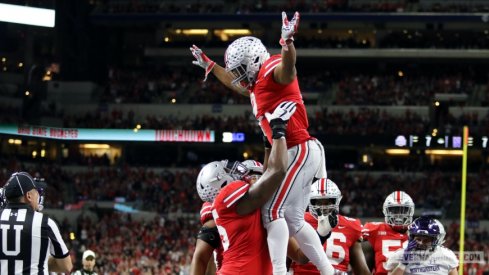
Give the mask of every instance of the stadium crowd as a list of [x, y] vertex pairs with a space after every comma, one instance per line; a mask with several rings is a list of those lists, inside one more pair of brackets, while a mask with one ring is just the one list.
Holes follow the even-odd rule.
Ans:
[[76, 239], [69, 241], [73, 254], [81, 254], [84, 249], [88, 248], [94, 251], [98, 255], [96, 264], [99, 274], [159, 274], [163, 275], [184, 274], [189, 274], [189, 267], [195, 244], [195, 234], [199, 229], [198, 219], [179, 218], [169, 219], [162, 216], [147, 220], [135, 220], [129, 214], [109, 213], [99, 213], [97, 220], [84, 216], [80, 216], [77, 222], [78, 228], [74, 228], [65, 221], [63, 231], [68, 232], [76, 232]]
[[[55, 208], [64, 208], [69, 204], [75, 204], [85, 201], [115, 201], [121, 199], [138, 210], [155, 211], [161, 214], [176, 213], [197, 213], [201, 205], [195, 203], [198, 199], [194, 186], [198, 171], [198, 167], [175, 170], [167, 169], [156, 171], [152, 169], [125, 165], [118, 167], [95, 167], [78, 172], [53, 165], [40, 165], [33, 169], [33, 175], [41, 176], [49, 179], [49, 195], [47, 199], [47, 205]], [[381, 215], [381, 210], [375, 202], [382, 201], [385, 195], [397, 189], [404, 190], [411, 195], [416, 203], [417, 208], [431, 210], [443, 210], [444, 217], [453, 217], [459, 214], [456, 210], [458, 206], [457, 199], [453, 199], [455, 193], [459, 191], [459, 175], [438, 171], [425, 172], [418, 176], [415, 172], [388, 173], [376, 175], [367, 172], [359, 173], [347, 173], [339, 171], [332, 171], [329, 173], [343, 191], [342, 212], [348, 215], [362, 217], [375, 217]], [[470, 175], [468, 180], [467, 199], [472, 203], [468, 206], [467, 215], [469, 220], [489, 219], [489, 173], [483, 169], [479, 173]], [[0, 172], [0, 181], [6, 181], [10, 171], [22, 170], [20, 163], [11, 159], [3, 164], [5, 168]], [[360, 192], [364, 189], [368, 188], [369, 192]]]
[[94, 8], [93, 13], [105, 13], [109, 14], [132, 13], [228, 13], [240, 14], [261, 13], [276, 13], [285, 10], [299, 10], [305, 13], [346, 12], [449, 12], [465, 13], [470, 12], [481, 12], [488, 11], [489, 7], [481, 1], [473, 2], [460, 2], [455, 3], [451, 2], [446, 3], [438, 1], [434, 2], [424, 1], [363, 1], [341, 0], [315, 1], [295, 1], [291, 0], [284, 2], [255, 1], [250, 3], [245, 1], [238, 1], [233, 4], [223, 1], [214, 1], [207, 3], [203, 3], [199, 1], [177, 3], [179, 2], [159, 2], [154, 0], [136, 1], [113, 1], [94, 1]]
[[[393, 30], [377, 30], [347, 29], [329, 30], [323, 25], [317, 24], [313, 24], [309, 33], [298, 35], [301, 49], [396, 49], [400, 48], [419, 49], [487, 49], [489, 45], [489, 30], [467, 31], [452, 31], [415, 29]], [[230, 41], [223, 41], [219, 36], [215, 35], [207, 37], [195, 38], [174, 35], [170, 31], [168, 37], [172, 38], [167, 41], [158, 41], [157, 45], [148, 44], [147, 47], [156, 46], [166, 49], [173, 48], [184, 48], [195, 43], [206, 48], [226, 48]]]
[[[310, 92], [333, 93], [332, 104], [337, 105], [429, 105], [435, 93], [465, 93], [471, 96], [480, 97], [480, 103], [488, 104], [489, 100], [487, 96], [488, 82], [487, 75], [473, 68], [462, 68], [455, 72], [449, 67], [439, 70], [431, 68], [419, 68], [415, 66], [397, 69], [368, 73], [361, 69], [348, 68], [343, 70], [334, 69], [326, 69], [303, 72], [304, 76], [300, 78], [300, 86], [306, 94]], [[232, 92], [220, 85], [217, 79], [210, 77], [206, 82], [202, 82], [202, 75], [194, 71], [188, 71], [188, 68], [174, 68], [170, 71], [164, 68], [130, 69], [112, 68], [109, 72], [109, 78], [103, 93], [93, 95], [99, 102], [118, 103], [169, 103], [230, 104], [249, 104], [249, 99]]]
[[[126, 113], [115, 109], [110, 112], [104, 111], [90, 112], [76, 116], [64, 115], [63, 127], [96, 128], [109, 128], [132, 129], [138, 124], [144, 129], [214, 130], [218, 132], [242, 132], [250, 137], [260, 135], [260, 130], [250, 111], [246, 111], [241, 115], [232, 116], [224, 115], [202, 115], [191, 117], [179, 118], [175, 116], [161, 116], [149, 115], [145, 117], [138, 117], [131, 111]], [[351, 109], [347, 111], [329, 111], [325, 107], [309, 115], [310, 132], [315, 135], [319, 134], [334, 135], [356, 135], [360, 136], [377, 135], [418, 134], [423, 135], [431, 132], [432, 128], [429, 117], [425, 117], [408, 110], [399, 116], [391, 114], [380, 108], [361, 108], [357, 110]], [[479, 117], [477, 113], [467, 113], [459, 117], [449, 114], [444, 118], [444, 122], [440, 126], [440, 133], [449, 134], [459, 134], [464, 125], [468, 125], [471, 129], [471, 133], [479, 135], [489, 132], [489, 112], [483, 117]]]

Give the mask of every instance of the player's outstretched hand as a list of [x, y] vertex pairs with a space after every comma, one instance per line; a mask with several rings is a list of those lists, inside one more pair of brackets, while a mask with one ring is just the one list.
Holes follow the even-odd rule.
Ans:
[[270, 122], [275, 119], [279, 119], [285, 122], [288, 121], [295, 111], [296, 109], [296, 102], [289, 101], [285, 101], [281, 103], [280, 103], [273, 112], [272, 114], [268, 113], [269, 112], [265, 113], [266, 119]]
[[296, 110], [296, 103], [291, 101], [286, 101], [279, 104], [271, 115], [269, 112], [265, 113], [265, 116], [269, 123], [272, 130], [272, 139], [278, 139], [286, 136], [287, 122]]
[[295, 12], [293, 18], [289, 21], [285, 12], [282, 12], [282, 23], [281, 34], [281, 38], [279, 42], [283, 49], [287, 51], [288, 49], [287, 42], [294, 41], [294, 37], [293, 36], [297, 31], [300, 19], [300, 17], [299, 12]]
[[195, 59], [192, 63], [195, 65], [202, 67], [205, 71], [205, 76], [204, 81], [206, 81], [208, 75], [212, 70], [215, 65], [215, 62], [210, 59], [202, 50], [195, 45], [189, 48], [191, 52]]

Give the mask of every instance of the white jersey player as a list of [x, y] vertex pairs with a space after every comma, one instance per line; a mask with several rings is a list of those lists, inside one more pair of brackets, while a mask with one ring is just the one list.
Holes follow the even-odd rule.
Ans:
[[443, 226], [438, 220], [426, 217], [420, 217], [413, 222], [408, 229], [409, 241], [407, 248], [402, 248], [393, 253], [387, 261], [386, 268], [390, 274], [396, 275], [409, 274], [442, 274], [457, 275], [458, 260], [453, 251], [442, 246], [445, 235], [445, 231]]

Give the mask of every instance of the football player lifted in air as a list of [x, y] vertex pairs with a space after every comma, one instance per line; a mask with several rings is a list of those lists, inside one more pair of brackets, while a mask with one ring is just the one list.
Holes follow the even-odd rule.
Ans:
[[283, 100], [295, 102], [297, 106], [297, 111], [290, 119], [287, 130], [288, 170], [283, 182], [263, 208], [263, 223], [268, 233], [267, 240], [273, 267], [273, 274], [282, 275], [286, 273], [286, 256], [289, 236], [296, 239], [301, 249], [323, 274], [333, 274], [333, 268], [325, 254], [315, 231], [309, 224], [304, 221], [304, 212], [307, 207], [311, 183], [314, 178], [326, 178], [325, 157], [323, 147], [319, 141], [311, 137], [307, 129], [309, 125], [306, 111], [298, 81], [296, 66], [296, 50], [294, 44], [294, 35], [297, 31], [300, 19], [299, 13], [296, 12], [290, 22], [285, 12], [283, 12], [280, 44], [282, 49], [280, 54], [270, 56], [268, 50], [258, 38], [250, 36], [242, 37], [232, 42], [228, 47], [225, 53], [225, 68], [217, 64], [205, 55], [203, 51], [194, 45], [190, 49], [196, 60], [192, 63], [205, 69], [205, 78], [211, 72], [227, 87], [243, 95], [249, 96], [253, 112], [269, 144], [273, 143], [272, 125], [265, 117], [266, 112], [272, 112]]
[[[411, 223], [414, 215], [415, 205], [411, 197], [403, 191], [396, 191], [387, 196], [383, 205], [383, 213], [385, 217], [385, 222], [370, 222], [365, 224], [362, 231], [364, 240], [369, 241], [364, 243], [365, 255], [374, 255], [375, 267], [374, 274], [387, 275], [386, 265], [386, 261], [392, 253], [401, 248], [407, 246], [408, 237], [407, 232], [408, 227]], [[370, 258], [372, 258], [367, 256], [367, 262], [372, 266]]]

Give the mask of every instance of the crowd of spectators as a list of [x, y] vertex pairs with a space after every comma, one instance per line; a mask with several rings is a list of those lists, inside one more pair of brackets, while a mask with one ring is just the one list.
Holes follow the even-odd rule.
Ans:
[[[138, 124], [144, 129], [181, 130], [213, 130], [217, 132], [242, 132], [251, 137], [261, 133], [256, 120], [249, 110], [240, 115], [199, 115], [191, 117], [180, 118], [171, 115], [165, 116], [148, 115], [147, 117], [137, 117], [131, 110], [127, 113], [117, 110], [113, 110], [109, 112], [105, 111], [89, 112], [76, 116], [65, 116], [63, 126], [67, 128], [73, 127], [84, 128], [109, 128], [132, 129]], [[373, 108], [346, 109], [342, 111], [332, 111], [324, 108], [309, 114], [310, 131], [312, 135], [349, 135], [364, 136], [373, 135], [414, 134], [423, 135], [430, 132], [435, 125], [430, 120], [429, 116], [423, 116], [407, 109], [402, 115], [395, 115], [388, 113], [385, 109]], [[440, 133], [447, 134], [460, 134], [460, 129], [467, 124], [471, 129], [471, 134], [482, 135], [489, 132], [489, 112], [483, 117], [479, 117], [477, 113], [467, 113], [459, 117], [448, 114], [443, 120], [443, 124], [439, 125]]]
[[[193, 219], [181, 218], [169, 219], [162, 216], [153, 219], [135, 220], [130, 215], [111, 212], [99, 213], [96, 220], [87, 216], [80, 216], [77, 222], [76, 234], [77, 239], [67, 242], [72, 249], [72, 253], [81, 254], [84, 249], [92, 249], [96, 254], [96, 269], [99, 274], [138, 274], [185, 275], [189, 274], [189, 268], [195, 245], [195, 237], [199, 228], [197, 215]], [[63, 228], [62, 232], [71, 232]], [[71, 227], [65, 222], [64, 227]]]
[[363, 74], [345, 74], [343, 78], [338, 82], [338, 91], [333, 101], [334, 105], [405, 105], [409, 106], [418, 105], [431, 105], [435, 93], [445, 93], [466, 94], [470, 95], [476, 89], [476, 82], [473, 75], [470, 73], [466, 75], [461, 74], [439, 75], [429, 75], [423, 76], [422, 74], [410, 75], [403, 75], [407, 73], [400, 70], [397, 75]]
[[489, 48], [489, 30], [471, 31], [437, 31], [415, 30], [405, 30], [401, 31], [389, 31], [383, 36], [378, 39], [375, 48], [399, 48], [444, 49], [485, 49]]
[[[429, 105], [435, 93], [464, 93], [470, 96], [474, 95], [474, 90], [479, 89], [488, 91], [488, 75], [474, 67], [462, 67], [455, 71], [450, 67], [446, 67], [437, 69], [429, 67], [408, 66], [404, 68], [384, 70], [364, 73], [370, 69], [347, 68], [341, 69], [316, 68], [317, 64], [310, 64], [304, 68], [300, 62], [297, 66], [300, 73], [300, 86], [304, 93], [316, 92], [323, 96], [337, 91], [331, 100], [331, 104], [338, 105]], [[93, 95], [99, 102], [114, 103], [160, 103], [220, 104], [249, 104], [249, 99], [229, 90], [211, 75], [204, 83], [202, 70], [192, 67], [175, 67], [170, 70], [164, 67], [148, 69], [110, 69], [109, 77], [104, 93]], [[480, 99], [485, 105], [489, 101], [489, 97]]]
[[458, 13], [479, 12], [489, 11], [489, 7], [482, 1], [473, 3], [465, 1], [450, 1], [446, 3], [442, 1], [438, 1], [430, 3], [426, 3], [415, 1], [381, 1], [375, 0], [365, 1], [343, 0], [311, 1], [299, 1], [291, 0], [284, 2], [272, 2], [260, 0], [250, 2], [244, 1], [238, 1], [231, 3], [228, 1], [213, 1], [205, 3], [199, 1], [178, 3], [177, 1], [161, 2], [153, 0], [137, 1], [129, 1], [113, 0], [111, 1], [94, 1], [94, 6], [93, 13], [97, 14], [144, 13], [220, 13], [243, 14], [279, 12], [286, 10], [298, 10], [304, 13], [347, 12], [395, 12], [399, 13], [406, 12], [454, 12]]
[[[303, 49], [396, 49], [400, 48], [419, 49], [487, 49], [489, 46], [489, 32], [487, 29], [477, 30], [444, 30], [405, 29], [403, 30], [373, 30], [335, 29], [329, 30], [315, 24], [311, 24], [306, 31], [296, 34], [297, 38], [296, 47]], [[229, 41], [222, 41], [220, 36], [210, 34], [205, 37], [173, 36], [170, 41], [160, 42], [159, 46], [166, 49], [171, 48], [185, 48], [193, 44], [197, 44], [201, 47], [206, 49], [213, 48], [226, 48], [233, 39]]]
[[[198, 198], [195, 188], [195, 180], [199, 171], [198, 165], [179, 170], [171, 170], [165, 169], [157, 171], [149, 168], [123, 166], [117, 167], [106, 167], [92, 168], [81, 171], [74, 171], [55, 165], [46, 164], [31, 168], [33, 175], [45, 177], [48, 181], [50, 194], [47, 199], [48, 207], [63, 208], [68, 204], [75, 204], [81, 201], [111, 201], [122, 200], [139, 210], [155, 211], [161, 214], [176, 213], [197, 213], [199, 209]], [[336, 170], [329, 173], [331, 179], [336, 182], [344, 194], [342, 205], [344, 214], [361, 217], [375, 217], [381, 215], [382, 207], [374, 202], [383, 201], [386, 195], [397, 189], [404, 190], [411, 195], [419, 208], [442, 210], [445, 217], [457, 217], [458, 213], [452, 211], [459, 208], [458, 197], [453, 194], [460, 194], [460, 175], [437, 171], [420, 172], [422, 176], [413, 176], [413, 172], [387, 173], [380, 176], [365, 172], [361, 173], [348, 173]], [[468, 178], [467, 201], [470, 202], [467, 207], [467, 219], [489, 219], [489, 173], [483, 170], [476, 174], [471, 174]], [[9, 171], [17, 171], [22, 169], [17, 162], [13, 161], [6, 164], [0, 175], [0, 181], [5, 182], [9, 175]], [[364, 193], [360, 190], [370, 190]]]
[[203, 82], [203, 73], [199, 70], [193, 67], [181, 68], [182, 67], [169, 68], [165, 66], [161, 67], [148, 69], [119, 69], [115, 68], [109, 70], [108, 82], [103, 94], [95, 95], [100, 102], [121, 103], [195, 103], [206, 104], [210, 103], [229, 104], [248, 103], [249, 101], [241, 96], [226, 89], [215, 79]]

